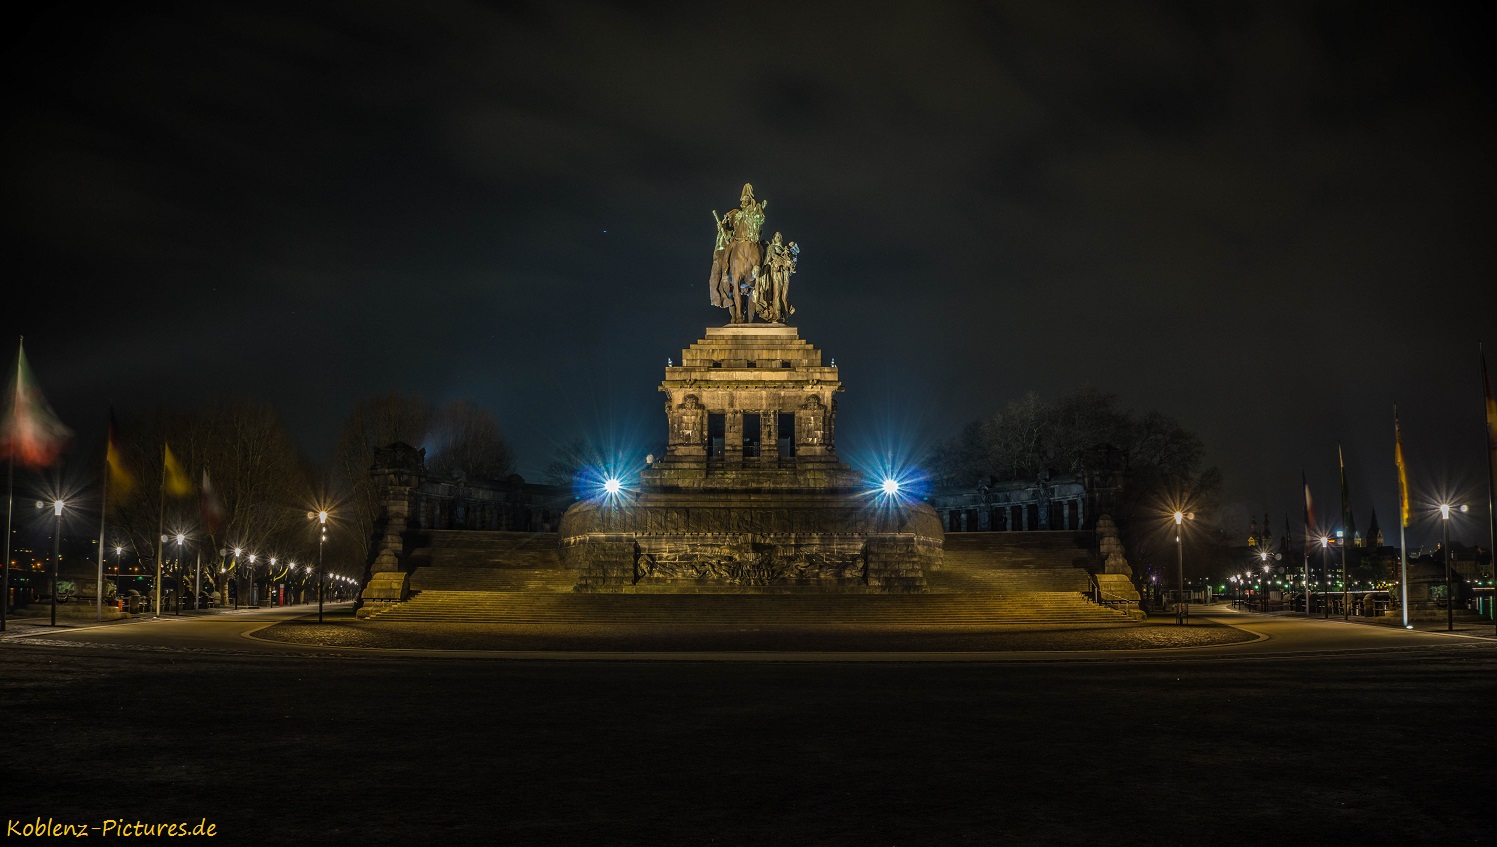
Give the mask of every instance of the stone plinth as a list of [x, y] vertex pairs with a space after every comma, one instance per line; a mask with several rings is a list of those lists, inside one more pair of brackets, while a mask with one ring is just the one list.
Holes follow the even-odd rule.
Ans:
[[569, 509], [560, 524], [562, 561], [578, 570], [578, 591], [839, 591], [924, 592], [926, 570], [939, 566], [943, 536], [937, 515], [926, 503], [878, 496], [860, 475], [838, 460], [835, 441], [836, 394], [842, 390], [837, 368], [824, 363], [821, 352], [800, 338], [793, 326], [740, 325], [708, 329], [705, 336], [683, 352], [680, 365], [669, 367], [661, 384], [669, 430], [666, 455], [643, 470], [637, 492], [579, 502]]

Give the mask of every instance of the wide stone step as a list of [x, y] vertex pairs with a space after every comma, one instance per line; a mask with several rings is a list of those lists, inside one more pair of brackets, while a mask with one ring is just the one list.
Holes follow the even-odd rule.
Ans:
[[1128, 617], [1109, 608], [1092, 605], [1075, 592], [1039, 592], [1019, 598], [973, 597], [805, 597], [758, 597], [737, 595], [562, 595], [549, 597], [525, 592], [427, 591], [375, 618], [386, 621], [560, 625], [739, 626], [805, 626], [841, 624], [863, 626], [981, 626], [1041, 623], [1123, 623]]
[[528, 590], [539, 591], [571, 591], [575, 578], [572, 574], [560, 569], [534, 569], [514, 567], [490, 568], [428, 566], [419, 568], [412, 574], [410, 585], [413, 591], [441, 590], [512, 591]]

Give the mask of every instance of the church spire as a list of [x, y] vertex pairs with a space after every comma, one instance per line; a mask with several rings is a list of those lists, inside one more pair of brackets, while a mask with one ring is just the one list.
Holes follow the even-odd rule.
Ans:
[[1374, 507], [1371, 514], [1371, 522], [1367, 533], [1365, 537], [1367, 547], [1375, 549], [1384, 546], [1384, 538], [1379, 526]]

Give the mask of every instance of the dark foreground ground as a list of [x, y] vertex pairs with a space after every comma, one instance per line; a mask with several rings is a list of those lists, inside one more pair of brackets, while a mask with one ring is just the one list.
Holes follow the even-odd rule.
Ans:
[[1497, 705], [1497, 652], [1482, 644], [1317, 657], [965, 664], [530, 662], [466, 659], [268, 656], [27, 645], [0, 643], [0, 684], [6, 729], [3, 808], [10, 821], [210, 820], [226, 844], [844, 844], [848, 845], [1041, 844], [1493, 844], [1493, 707]]
[[1171, 620], [1157, 619], [1144, 624], [1034, 627], [865, 627], [832, 625], [776, 627], [589, 626], [581, 623], [562, 626], [497, 626], [481, 624], [429, 624], [355, 620], [351, 611], [341, 611], [322, 622], [306, 618], [279, 623], [254, 633], [260, 639], [311, 646], [392, 649], [465, 650], [631, 651], [636, 652], [750, 651], [849, 652], [911, 651], [922, 652], [1113, 650], [1178, 648], [1229, 644], [1253, 640], [1255, 636], [1238, 628], [1202, 620], [1180, 627]]

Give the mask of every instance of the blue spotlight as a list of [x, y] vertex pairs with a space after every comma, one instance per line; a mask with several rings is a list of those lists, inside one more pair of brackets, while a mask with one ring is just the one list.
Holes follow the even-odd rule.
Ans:
[[900, 484], [898, 480], [891, 477], [884, 479], [881, 486], [882, 492], [887, 496], [892, 496], [897, 494], [900, 489]]
[[609, 476], [604, 483], [604, 488], [605, 492], [611, 495], [617, 495], [621, 488], [621, 481], [616, 477]]

